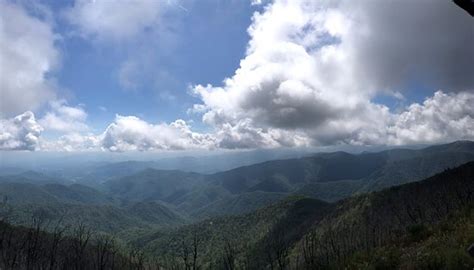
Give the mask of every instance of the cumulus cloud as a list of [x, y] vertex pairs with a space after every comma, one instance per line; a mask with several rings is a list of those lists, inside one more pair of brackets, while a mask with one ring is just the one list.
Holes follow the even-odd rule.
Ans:
[[0, 49], [0, 117], [10, 117], [28, 110], [34, 110], [55, 96], [54, 85], [48, 77], [58, 63], [60, 55], [54, 44], [58, 37], [53, 31], [50, 24], [35, 17], [29, 15], [25, 9], [16, 4], [5, 1], [0, 1], [0, 38], [1, 42]]
[[50, 130], [68, 133], [78, 132], [82, 131], [86, 131], [89, 129], [86, 123], [87, 114], [82, 107], [78, 107], [68, 106], [66, 100], [59, 100], [50, 102], [50, 110], [38, 121], [46, 130]]
[[126, 0], [118, 1], [96, 0], [76, 0], [72, 8], [66, 11], [66, 16], [71, 23], [79, 28], [83, 35], [96, 37], [100, 39], [105, 38], [105, 39], [122, 40], [132, 37], [152, 26], [158, 22], [161, 8], [163, 1], [157, 0]]
[[398, 114], [390, 113], [387, 108], [379, 105], [373, 105], [364, 116], [353, 117], [348, 121], [349, 117], [329, 120], [317, 128], [299, 130], [256, 127], [251, 120], [239, 121], [234, 125], [227, 123], [223, 124], [213, 133], [201, 133], [193, 131], [189, 124], [182, 120], [177, 120], [169, 124], [165, 123], [153, 124], [134, 116], [117, 116], [104, 132], [99, 134], [70, 132], [55, 139], [40, 138], [43, 127], [35, 121], [34, 113], [26, 112], [12, 119], [0, 120], [0, 150], [82, 151], [110, 151], [114, 152], [135, 151], [158, 151], [200, 149], [205, 150], [221, 148], [227, 149], [258, 148], [329, 145], [337, 141], [348, 144], [361, 145], [401, 145], [423, 143], [439, 143], [463, 139], [474, 140], [474, 93], [469, 92], [449, 93], [438, 91], [432, 96], [428, 98], [422, 103], [413, 103]]
[[398, 115], [393, 125], [388, 127], [389, 134], [387, 143], [392, 144], [406, 144], [424, 142], [443, 142], [464, 139], [474, 139], [474, 94], [471, 92], [466, 92], [446, 94], [441, 91], [437, 91], [434, 96], [427, 99], [421, 104], [415, 103], [408, 107], [407, 110]]
[[214, 139], [211, 135], [192, 132], [190, 126], [183, 120], [177, 120], [169, 124], [151, 124], [134, 116], [123, 116], [117, 115], [115, 121], [107, 127], [105, 131], [101, 136], [101, 145], [104, 149], [115, 152], [130, 151], [165, 150], [202, 149], [209, 149], [214, 147]]
[[[217, 147], [214, 135], [194, 132], [186, 121], [179, 119], [171, 123], [152, 124], [134, 116], [123, 116], [117, 115], [114, 121], [107, 127], [103, 133], [96, 134], [81, 132], [75, 127], [77, 119], [85, 119], [85, 112], [80, 108], [66, 106], [64, 102], [52, 103], [55, 112], [49, 113], [38, 123], [33, 113], [28, 111], [11, 119], [0, 119], [0, 150], [31, 150], [54, 151], [110, 151], [114, 152], [133, 151], [187, 150], [192, 149], [213, 149]], [[40, 136], [43, 130], [54, 130], [66, 133], [58, 137], [46, 139]], [[67, 124], [68, 118], [71, 123]]]
[[35, 117], [33, 113], [28, 111], [11, 119], [0, 119], [0, 150], [34, 150], [37, 148], [39, 141], [39, 136], [43, 130], [41, 126], [36, 122]]
[[[285, 145], [322, 145], [343, 143], [362, 144], [411, 142], [393, 127], [390, 131], [396, 139], [388, 140], [388, 127], [399, 124], [404, 115], [394, 115], [386, 106], [370, 101], [378, 94], [384, 92], [401, 99], [408, 82], [417, 81], [454, 91], [474, 89], [474, 78], [470, 67], [474, 61], [474, 36], [470, 18], [449, 1], [436, 0], [428, 4], [415, 1], [398, 2], [350, 1], [293, 1], [277, 0], [265, 6], [262, 12], [255, 14], [248, 30], [250, 37], [246, 55], [232, 77], [225, 79], [222, 86], [196, 85], [192, 91], [202, 99], [202, 104], [197, 104], [190, 111], [203, 111], [203, 122], [215, 127], [222, 147], [245, 147]], [[432, 138], [418, 136], [414, 141]]]

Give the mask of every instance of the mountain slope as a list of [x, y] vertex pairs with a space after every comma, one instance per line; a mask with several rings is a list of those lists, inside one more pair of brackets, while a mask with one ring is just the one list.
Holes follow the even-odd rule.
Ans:
[[40, 173], [33, 171], [25, 171], [27, 172], [22, 172], [18, 174], [2, 174], [0, 177], [0, 183], [12, 182], [19, 183], [44, 184], [53, 184], [51, 183], [60, 184], [72, 184], [72, 182], [64, 179], [51, 176]]
[[38, 223], [32, 228], [11, 225], [2, 220], [0, 223], [1, 236], [0, 241], [1, 252], [0, 263], [0, 269], [48, 269], [52, 270], [67, 269], [134, 269], [139, 270], [146, 269], [159, 269], [158, 266], [151, 268], [152, 264], [144, 261], [142, 254], [135, 252], [126, 252], [112, 237], [98, 236], [93, 236], [90, 230], [82, 228], [74, 229], [68, 237], [64, 230], [57, 228], [52, 232], [46, 232], [44, 227]]
[[255, 192], [251, 192], [238, 195], [234, 195], [214, 202], [202, 208], [195, 210], [191, 215], [199, 219], [214, 217], [218, 216], [233, 215], [238, 215], [254, 211], [258, 209], [266, 206], [281, 200], [288, 196], [284, 193], [269, 192], [265, 192], [257, 191]]
[[4, 198], [1, 207], [2, 212], [1, 216], [8, 215], [11, 220], [18, 224], [28, 225], [33, 218], [39, 218], [50, 224], [54, 224], [60, 221], [63, 226], [75, 226], [82, 224], [101, 232], [115, 233], [124, 230], [135, 228], [142, 228], [171, 227], [184, 224], [186, 219], [166, 206], [157, 202], [142, 202], [136, 203], [124, 201], [119, 201], [89, 187], [76, 184], [69, 186], [57, 184], [36, 185], [28, 183], [0, 183], [0, 195]]
[[[336, 183], [340, 181], [359, 181], [363, 184], [360, 190], [362, 192], [373, 190], [379, 190], [383, 188], [423, 179], [451, 167], [455, 167], [470, 161], [474, 160], [474, 142], [466, 141], [460, 141], [449, 144], [434, 146], [419, 150], [397, 149], [373, 153], [350, 154], [345, 152], [321, 153], [310, 157], [295, 159], [271, 161], [215, 174], [209, 177], [215, 185], [220, 185], [233, 194], [238, 194], [250, 191], [272, 191], [272, 188], [279, 192], [284, 191], [288, 192], [300, 189], [306, 184], [321, 183]], [[321, 185], [316, 193], [326, 193], [326, 188], [335, 189], [330, 185]], [[336, 196], [332, 198], [324, 198], [330, 201], [338, 199], [342, 196]]]
[[474, 210], [474, 162], [470, 162], [454, 169], [450, 169], [420, 182], [411, 183], [349, 198], [336, 203], [329, 204], [318, 200], [298, 197], [293, 197], [243, 215], [213, 218], [170, 231], [161, 230], [145, 235], [135, 240], [134, 244], [143, 248], [151, 255], [177, 259], [183, 249], [191, 248], [193, 241], [197, 241], [199, 252], [199, 264], [204, 268], [221, 264], [230, 245], [235, 264], [245, 266], [249, 269], [263, 269], [278, 265], [299, 269], [338, 269], [353, 263], [357, 252], [377, 250], [392, 243], [399, 242], [417, 231], [418, 226], [428, 226], [435, 229], [448, 220], [460, 221], [458, 213]]
[[[333, 263], [345, 263], [356, 250], [370, 250], [398, 240], [415, 226], [437, 224], [445, 220], [450, 216], [466, 209], [472, 211], [474, 204], [474, 162], [470, 162], [457, 168], [448, 170], [420, 182], [411, 183], [348, 199], [337, 203], [334, 211], [317, 224], [311, 232], [317, 239], [318, 246], [314, 252], [312, 260], [321, 262], [325, 258], [330, 258]], [[330, 246], [332, 248], [321, 248]]]
[[118, 179], [106, 182], [105, 185], [111, 193], [123, 199], [138, 201], [161, 200], [167, 202], [173, 201], [179, 195], [187, 193], [202, 182], [203, 176], [198, 174], [179, 171], [167, 171], [151, 169], [147, 169], [138, 173]]
[[342, 152], [320, 153], [304, 158], [269, 161], [208, 175], [175, 171], [166, 171], [150, 169], [125, 177], [108, 181], [105, 185], [110, 194], [126, 200], [139, 201], [149, 201], [158, 200], [166, 202], [174, 206], [183, 213], [197, 217], [207, 217], [224, 214], [225, 211], [216, 211], [212, 205], [219, 203], [221, 209], [232, 209], [230, 213], [242, 213], [247, 211], [244, 202], [239, 210], [233, 201], [237, 196], [251, 203], [252, 193], [261, 192], [260, 194], [275, 193], [275, 198], [281, 194], [299, 194], [331, 202], [346, 198], [353, 195], [420, 180], [452, 167], [474, 160], [474, 143], [469, 141], [460, 141], [449, 144], [434, 146], [416, 150], [410, 149], [395, 149], [372, 153], [353, 154]]
[[109, 196], [90, 187], [82, 185], [77, 184], [73, 184], [68, 186], [57, 184], [47, 184], [42, 186], [43, 189], [57, 198], [62, 201], [70, 203], [95, 204], [115, 204], [116, 200]]
[[53, 183], [51, 184], [35, 184], [20, 181], [22, 182], [10, 182], [0, 183], [0, 195], [7, 197], [9, 203], [14, 204], [51, 204], [55, 203], [92, 204], [111, 204], [115, 203], [115, 200], [109, 196], [89, 187], [77, 184], [69, 185], [65, 185]]
[[[213, 258], [217, 259], [226, 242], [231, 242], [235, 249], [239, 251], [242, 255], [247, 248], [254, 248], [279, 221], [283, 223], [287, 222], [295, 236], [291, 241], [296, 241], [298, 233], [304, 231], [301, 228], [306, 226], [316, 219], [320, 218], [327, 210], [328, 204], [318, 200], [298, 198], [289, 198], [280, 202], [244, 215], [213, 218], [191, 225], [187, 225], [171, 231], [157, 231], [144, 236], [134, 241], [134, 244], [142, 248], [150, 254], [157, 256], [165, 256], [177, 257], [185, 249], [191, 248], [194, 239], [199, 240], [200, 263], [205, 268], [211, 267], [213, 263]], [[295, 212], [299, 218], [295, 218]]]

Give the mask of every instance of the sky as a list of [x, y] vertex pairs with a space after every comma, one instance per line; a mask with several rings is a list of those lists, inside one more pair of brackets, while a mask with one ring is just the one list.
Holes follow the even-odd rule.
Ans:
[[0, 151], [74, 152], [199, 151], [319, 147], [342, 145], [362, 146], [427, 144], [474, 139], [474, 18], [448, 0], [395, 1], [290, 0], [72, 0], [64, 1], [0, 0]]

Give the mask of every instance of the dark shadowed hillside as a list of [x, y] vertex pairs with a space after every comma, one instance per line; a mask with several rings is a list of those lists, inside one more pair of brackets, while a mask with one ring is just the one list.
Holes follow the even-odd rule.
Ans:
[[52, 270], [61, 269], [133, 269], [139, 270], [150, 269], [148, 270], [161, 269], [155, 261], [147, 260], [142, 251], [122, 246], [114, 237], [97, 235], [91, 229], [84, 227], [79, 227], [70, 231], [57, 227], [51, 232], [45, 232], [42, 223], [38, 222], [32, 227], [13, 226], [2, 220], [0, 223], [0, 269], [48, 269]]
[[179, 255], [186, 249], [192, 249], [193, 241], [199, 241], [200, 263], [204, 268], [213, 267], [221, 258], [221, 253], [226, 243], [231, 243], [236, 253], [244, 256], [246, 251], [264, 248], [260, 245], [265, 241], [268, 234], [276, 226], [283, 226], [291, 231], [285, 241], [292, 243], [296, 241], [312, 222], [321, 218], [328, 208], [328, 204], [314, 199], [290, 198], [278, 203], [241, 216], [231, 216], [209, 219], [192, 225], [188, 225], [172, 231], [159, 231], [136, 240], [135, 245], [142, 247], [150, 254], [160, 255], [164, 257], [171, 256], [173, 263], [180, 263]]
[[394, 242], [399, 241], [408, 232], [417, 226], [424, 226], [435, 225], [462, 211], [471, 211], [474, 203], [474, 161], [456, 168], [447, 170], [423, 181], [390, 188], [382, 191], [354, 197], [337, 203], [334, 211], [317, 224], [311, 232], [317, 240], [317, 245], [315, 253], [316, 260], [321, 264], [326, 260], [344, 263], [355, 252], [361, 250], [368, 250]]

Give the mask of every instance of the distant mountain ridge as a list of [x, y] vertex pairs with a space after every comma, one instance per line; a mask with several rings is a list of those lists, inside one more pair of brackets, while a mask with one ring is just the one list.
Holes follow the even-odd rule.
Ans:
[[[351, 154], [344, 152], [319, 153], [303, 158], [269, 161], [265, 162], [207, 175], [177, 171], [165, 171], [153, 169], [147, 169], [139, 173], [105, 182], [109, 194], [134, 201], [160, 200], [173, 205], [190, 215], [199, 216], [209, 216], [204, 209], [212, 209], [211, 205], [219, 205], [224, 209], [233, 209], [233, 214], [244, 213], [252, 209], [244, 206], [240, 211], [231, 205], [235, 203], [230, 199], [240, 195], [240, 200], [259, 201], [251, 194], [275, 194], [274, 199], [280, 194], [300, 194], [331, 202], [345, 198], [355, 194], [378, 190], [388, 187], [420, 180], [452, 167], [474, 160], [474, 141], [460, 141], [452, 143], [420, 149], [395, 149], [372, 153]], [[241, 201], [240, 205], [250, 205]], [[212, 211], [216, 214], [220, 211]]]
[[21, 182], [5, 182], [0, 184], [0, 196], [3, 200], [0, 204], [0, 216], [8, 219], [17, 224], [28, 225], [34, 217], [47, 221], [50, 225], [60, 221], [65, 226], [74, 226], [78, 224], [83, 224], [96, 230], [106, 233], [117, 233], [124, 230], [143, 228], [150, 229], [154, 227], [173, 227], [187, 223], [186, 218], [162, 203], [156, 202], [131, 202], [117, 199], [87, 186], [73, 184], [68, 186], [56, 183], [48, 184]]

